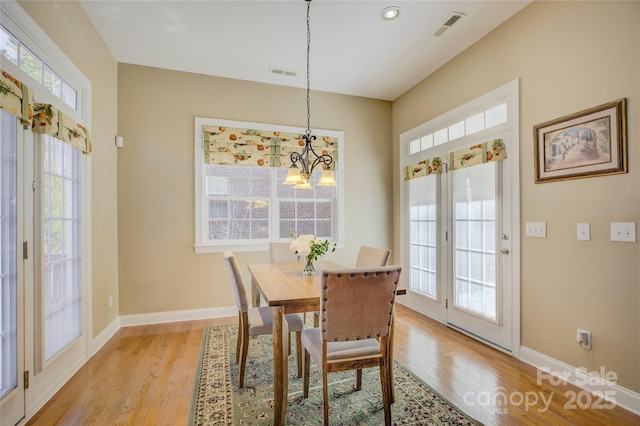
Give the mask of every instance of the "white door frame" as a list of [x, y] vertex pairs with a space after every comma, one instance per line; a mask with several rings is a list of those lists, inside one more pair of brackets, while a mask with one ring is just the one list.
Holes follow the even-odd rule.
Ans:
[[[23, 368], [30, 371], [30, 387], [25, 392], [25, 403], [26, 419], [32, 417], [75, 373], [89, 358], [93, 353], [92, 291], [91, 230], [91, 155], [83, 155], [82, 180], [82, 195], [83, 199], [82, 226], [83, 331], [80, 344], [76, 351], [77, 357], [65, 366], [59, 363], [51, 368], [49, 374], [34, 375], [37, 369], [35, 358], [39, 356], [35, 342], [36, 313], [37, 306], [34, 285], [26, 285], [24, 293], [25, 309], [24, 339], [25, 355]], [[9, 61], [3, 61], [2, 68], [34, 90], [35, 102], [49, 103], [59, 106], [64, 113], [91, 129], [91, 83], [80, 70], [21, 7], [15, 0], [7, 0], [0, 3], [0, 16], [2, 24], [35, 54], [77, 90], [77, 111], [73, 110]], [[25, 169], [30, 168], [30, 176], [25, 178], [26, 186], [24, 202], [29, 205], [30, 211], [25, 211], [25, 231], [24, 240], [29, 241], [29, 254], [31, 265], [24, 270], [25, 282], [35, 283], [35, 270], [38, 266], [33, 263], [35, 243], [32, 218], [35, 213], [30, 189], [36, 165], [26, 164]], [[31, 141], [30, 152], [25, 152], [25, 163], [29, 163], [34, 157], [34, 147]]]
[[[521, 292], [520, 267], [520, 206], [519, 187], [519, 80], [516, 79], [482, 96], [401, 134], [399, 146], [400, 169], [401, 173], [405, 165], [412, 163], [408, 153], [409, 142], [433, 129], [439, 129], [463, 119], [471, 112], [480, 110], [487, 105], [507, 101], [507, 109], [508, 123], [482, 131], [477, 134], [483, 141], [491, 139], [491, 134], [509, 132], [511, 144], [506, 148], [510, 161], [503, 161], [507, 174], [511, 176], [509, 182], [503, 182], [503, 191], [510, 196], [510, 205], [505, 208], [510, 208], [511, 218], [510, 245], [511, 275], [512, 286], [511, 293], [511, 354], [518, 359], [520, 352], [520, 331], [521, 315], [520, 296]], [[400, 286], [407, 289], [407, 296], [397, 301], [442, 323], [447, 323], [447, 310], [445, 306], [446, 290], [441, 295], [439, 300], [428, 300], [424, 297], [422, 302], [416, 301], [416, 297], [410, 294], [409, 285], [409, 274], [402, 274]], [[401, 217], [400, 256], [404, 269], [409, 272], [409, 250], [408, 201], [407, 186], [401, 175], [400, 182], [401, 206]], [[439, 268], [444, 264], [439, 259]]]

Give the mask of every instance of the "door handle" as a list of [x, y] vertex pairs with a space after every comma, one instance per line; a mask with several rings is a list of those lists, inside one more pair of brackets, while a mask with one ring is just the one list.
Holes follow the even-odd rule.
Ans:
[[506, 255], [510, 254], [510, 250], [508, 249], [501, 249], [500, 252], [501, 254]]

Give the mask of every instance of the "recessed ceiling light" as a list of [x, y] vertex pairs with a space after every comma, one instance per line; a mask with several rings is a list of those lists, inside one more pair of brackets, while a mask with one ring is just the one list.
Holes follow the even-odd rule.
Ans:
[[381, 18], [388, 21], [396, 19], [399, 16], [400, 12], [400, 8], [396, 6], [391, 6], [384, 8], [380, 13]]

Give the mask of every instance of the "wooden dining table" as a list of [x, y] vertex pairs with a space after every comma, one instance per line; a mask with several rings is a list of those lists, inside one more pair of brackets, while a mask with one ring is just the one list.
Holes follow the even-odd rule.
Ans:
[[269, 307], [273, 307], [273, 349], [274, 371], [274, 425], [285, 425], [286, 412], [288, 389], [288, 362], [289, 344], [287, 324], [283, 319], [285, 314], [294, 313], [317, 312], [320, 307], [320, 288], [321, 274], [322, 270], [345, 269], [344, 266], [329, 261], [321, 260], [316, 262], [317, 275], [311, 276], [303, 276], [304, 262], [295, 262], [252, 264], [248, 265], [251, 276], [252, 306], [260, 306], [262, 296]]
[[[335, 270], [346, 269], [343, 265], [328, 261], [321, 260], [316, 262], [317, 274], [313, 276], [303, 276], [304, 262], [265, 263], [259, 264], [249, 264], [248, 268], [251, 275], [251, 288], [252, 306], [260, 306], [262, 296], [269, 307], [273, 307], [273, 350], [274, 372], [274, 425], [285, 425], [288, 390], [288, 375], [289, 333], [283, 315], [293, 313], [318, 312], [320, 308], [321, 278], [322, 270]], [[390, 378], [391, 396], [391, 402], [395, 399], [392, 374]], [[390, 355], [393, 360], [393, 336], [390, 340]], [[396, 295], [406, 294], [406, 290], [397, 289]], [[393, 335], [393, 321], [392, 323], [392, 337]]]

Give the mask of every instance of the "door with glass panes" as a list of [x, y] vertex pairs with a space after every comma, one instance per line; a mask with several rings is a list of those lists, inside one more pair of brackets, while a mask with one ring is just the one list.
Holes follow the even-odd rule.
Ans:
[[[504, 161], [486, 161], [487, 155], [504, 155], [504, 141], [491, 141], [448, 151], [427, 161], [423, 166], [437, 172], [410, 179], [406, 182], [409, 201], [408, 217], [409, 287], [407, 304], [440, 320], [507, 350], [511, 350], [510, 265], [510, 201], [502, 186], [505, 179]], [[484, 155], [484, 161], [473, 159]]]
[[86, 357], [86, 341], [81, 338], [84, 334], [84, 318], [82, 272], [81, 154], [78, 148], [47, 135], [34, 135], [28, 130], [24, 130], [15, 117], [1, 109], [0, 186], [0, 275], [2, 282], [0, 293], [0, 424], [17, 424], [25, 415], [25, 409], [47, 393], [51, 383], [55, 382], [63, 371], [69, 371]]
[[0, 294], [0, 424], [15, 425], [25, 416], [24, 369], [24, 279], [25, 264], [29, 261], [23, 259], [22, 243], [24, 239], [23, 220], [23, 177], [17, 170], [22, 169], [23, 153], [23, 130], [17, 118], [4, 110], [0, 110], [0, 277], [1, 281]]
[[19, 6], [10, 2], [0, 2], [2, 21], [0, 25], [0, 57], [2, 61], [0, 84], [1, 123], [0, 178], [0, 425], [18, 424], [28, 413], [33, 413], [87, 358], [89, 346], [87, 319], [87, 293], [90, 289], [86, 267], [89, 251], [86, 217], [89, 218], [88, 188], [85, 184], [89, 170], [91, 145], [88, 131], [83, 119], [90, 116], [87, 106], [91, 104], [90, 82], [38, 27]]
[[405, 270], [403, 285], [408, 289], [407, 295], [399, 302], [503, 350], [517, 353], [519, 345], [519, 211], [518, 80], [515, 80], [400, 135], [401, 163], [404, 178], [401, 194], [401, 256]]
[[505, 173], [502, 160], [449, 171], [446, 179], [449, 192], [448, 205], [450, 212], [447, 216], [449, 236], [446, 246], [448, 256], [447, 301], [450, 307], [447, 317], [447, 323], [507, 350], [512, 350], [511, 294], [510, 221], [507, 196], [501, 187]]

